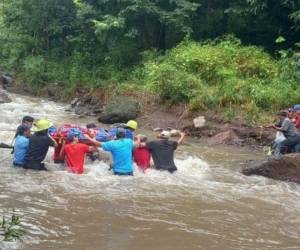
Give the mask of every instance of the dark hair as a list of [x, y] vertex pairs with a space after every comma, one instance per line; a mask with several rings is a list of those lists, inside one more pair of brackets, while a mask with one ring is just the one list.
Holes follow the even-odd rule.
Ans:
[[94, 123], [90, 123], [86, 125], [87, 130], [88, 129], [97, 128], [96, 124]]
[[30, 128], [24, 125], [20, 125], [17, 129], [16, 136], [21, 135], [19, 136], [23, 136], [26, 131], [30, 130]]
[[24, 116], [22, 120], [22, 123], [27, 122], [28, 122], [32, 123], [34, 120], [34, 118], [30, 116]]
[[125, 138], [126, 134], [125, 130], [122, 128], [117, 128], [116, 134], [116, 138], [118, 139]]

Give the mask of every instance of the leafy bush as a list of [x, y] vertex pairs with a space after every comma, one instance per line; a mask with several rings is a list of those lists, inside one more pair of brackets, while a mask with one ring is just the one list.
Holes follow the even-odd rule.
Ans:
[[295, 65], [293, 61], [286, 58], [284, 62], [276, 60], [260, 48], [253, 46], [242, 46], [238, 40], [230, 37], [229, 39], [199, 43], [186, 41], [169, 51], [165, 56], [161, 56], [154, 60], [150, 60], [145, 63], [144, 71], [144, 83], [158, 94], [162, 100], [177, 103], [184, 101], [190, 104], [191, 109], [195, 110], [211, 108], [229, 110], [230, 117], [235, 110], [244, 111], [245, 116], [249, 116], [255, 120], [258, 118], [256, 114], [261, 110], [275, 110], [290, 106], [300, 101], [299, 91], [300, 87], [295, 77]]
[[30, 56], [26, 58], [25, 59], [23, 64], [25, 80], [29, 83], [35, 86], [43, 85], [47, 80], [46, 74], [46, 63], [45, 59], [41, 56]]

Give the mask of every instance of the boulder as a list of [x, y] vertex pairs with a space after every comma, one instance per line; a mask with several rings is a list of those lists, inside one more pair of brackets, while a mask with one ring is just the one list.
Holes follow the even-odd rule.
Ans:
[[139, 110], [138, 102], [128, 97], [122, 97], [120, 96], [113, 99], [107, 104], [98, 120], [99, 122], [107, 124], [112, 124], [122, 122], [126, 122], [129, 120], [134, 119], [137, 117]]
[[193, 123], [195, 128], [203, 128], [205, 126], [206, 122], [206, 120], [204, 116], [200, 116], [198, 117], [193, 119]]
[[242, 171], [243, 174], [248, 176], [253, 175], [258, 175], [278, 180], [285, 181], [290, 181], [300, 183], [300, 154], [289, 154], [279, 157], [281, 158], [271, 158], [265, 161], [259, 162], [252, 162], [246, 165]]
[[0, 91], [0, 104], [12, 102], [11, 98], [3, 91]]
[[11, 75], [4, 73], [0, 72], [0, 83], [1, 83], [3, 88], [6, 89], [8, 87], [13, 85], [13, 79]]
[[232, 130], [230, 130], [223, 132], [219, 133], [216, 135], [208, 139], [208, 144], [212, 145], [225, 144], [235, 144], [240, 141], [240, 140], [236, 133]]

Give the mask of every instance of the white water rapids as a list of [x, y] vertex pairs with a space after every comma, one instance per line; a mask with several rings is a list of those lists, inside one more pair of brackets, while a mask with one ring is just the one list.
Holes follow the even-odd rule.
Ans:
[[[134, 177], [123, 177], [113, 176], [108, 170], [108, 166], [102, 162], [88, 163], [82, 176], [66, 173], [61, 166], [57, 166], [51, 162], [51, 151], [47, 159], [50, 172], [35, 172], [11, 167], [11, 159], [10, 150], [0, 148], [0, 215], [14, 212], [21, 216], [21, 221], [27, 232], [22, 242], [0, 243], [0, 249], [51, 250], [92, 250], [96, 249], [127, 250], [153, 249], [172, 250], [192, 249], [214, 250], [240, 249], [251, 250], [265, 250], [300, 249], [300, 185], [276, 181], [260, 177], [246, 177], [239, 173], [240, 162], [261, 157], [261, 155], [245, 148], [225, 147], [211, 148], [190, 141], [179, 149], [176, 156], [177, 172], [172, 174], [151, 170], [143, 174], [136, 170]], [[39, 99], [10, 94], [13, 103], [0, 104], [0, 141], [10, 143], [14, 133], [2, 131], [15, 129], [24, 115], [31, 115], [37, 118], [47, 117], [57, 125], [67, 122], [71, 122], [84, 125], [93, 119], [80, 118], [64, 111], [64, 105]]]

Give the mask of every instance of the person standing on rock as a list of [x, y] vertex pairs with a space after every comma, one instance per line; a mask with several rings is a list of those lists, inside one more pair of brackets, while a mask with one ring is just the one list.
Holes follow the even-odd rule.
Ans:
[[172, 173], [178, 170], [174, 162], [174, 153], [179, 145], [182, 144], [183, 141], [186, 135], [184, 132], [181, 132], [178, 141], [173, 141], [169, 140], [171, 135], [172, 134], [168, 131], [162, 131], [158, 136], [158, 140], [151, 141], [144, 143], [138, 141], [137, 144], [140, 147], [146, 147], [150, 150], [154, 163], [155, 169], [160, 170], [165, 170], [170, 172], [171, 173]]
[[100, 142], [92, 138], [88, 135], [85, 135], [86, 139], [88, 139], [93, 145], [101, 147], [105, 151], [111, 152], [113, 158], [113, 162], [112, 167], [114, 175], [131, 176], [133, 175], [133, 159], [132, 154], [134, 146], [134, 141], [128, 138], [125, 138], [126, 134], [126, 132], [124, 128], [118, 128], [116, 132], [116, 138], [117, 139], [106, 142]]
[[280, 150], [280, 154], [284, 154], [293, 152], [295, 150], [295, 146], [300, 143], [300, 136], [298, 131], [294, 124], [288, 117], [288, 112], [284, 111], [280, 111], [277, 115], [278, 115], [280, 121], [278, 124], [270, 126], [280, 132], [282, 132], [285, 137], [285, 141], [284, 139], [280, 144], [279, 148]]
[[49, 147], [52, 146], [57, 147], [57, 144], [55, 140], [49, 135], [48, 131], [51, 126], [52, 126], [51, 122], [45, 119], [41, 119], [34, 123], [35, 128], [32, 130], [36, 132], [30, 137], [28, 151], [25, 157], [24, 167], [25, 169], [42, 170], [47, 170], [44, 163], [42, 163], [44, 160], [47, 154]]

